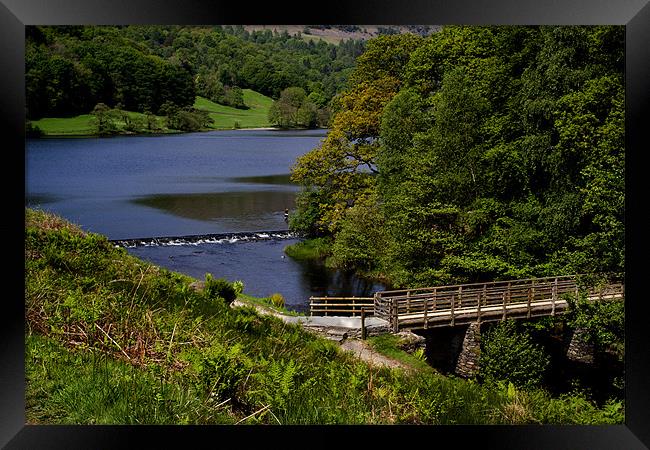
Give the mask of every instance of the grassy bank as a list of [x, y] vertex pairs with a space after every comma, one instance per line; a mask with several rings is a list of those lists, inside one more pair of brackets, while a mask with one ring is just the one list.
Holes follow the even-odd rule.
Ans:
[[[305, 261], [309, 260], [322, 261], [325, 266], [332, 269], [336, 269], [349, 270], [345, 267], [342, 267], [338, 265], [336, 260], [332, 257], [332, 249], [333, 241], [331, 237], [320, 237], [318, 238], [310, 238], [285, 247], [284, 252], [290, 257], [299, 261]], [[363, 271], [358, 268], [355, 271], [356, 275], [367, 280], [384, 284], [386, 286], [391, 286], [391, 281], [383, 273], [377, 272]]]
[[329, 255], [331, 247], [331, 238], [312, 238], [314, 239], [309, 239], [286, 246], [284, 250], [287, 255], [294, 259], [299, 260], [320, 259], [324, 259]]
[[[77, 116], [64, 118], [43, 118], [38, 120], [32, 121], [32, 126], [38, 127], [44, 137], [82, 137], [93, 136], [97, 134], [97, 129], [94, 123], [94, 116], [87, 114]], [[171, 130], [166, 126], [166, 118], [163, 116], [154, 116], [156, 133], [170, 133], [177, 131]], [[133, 132], [127, 131], [125, 122], [121, 119], [111, 119], [117, 134], [134, 134]], [[131, 121], [135, 122], [146, 123], [146, 117], [144, 114], [136, 112], [126, 111], [125, 113]]]
[[334, 424], [425, 423], [429, 424], [546, 423], [623, 423], [622, 412], [614, 404], [601, 409], [578, 396], [554, 399], [542, 391], [526, 392], [500, 387], [488, 387], [423, 370], [411, 372], [373, 368], [341, 351], [337, 345], [278, 319], [257, 314], [252, 307], [230, 307], [229, 283], [206, 278], [206, 289], [196, 289], [195, 280], [136, 259], [101, 236], [87, 233], [63, 220], [43, 212], [26, 210], [25, 249], [26, 383], [27, 419], [29, 423], [53, 424], [69, 423], [90, 424], [208, 424], [212, 423], [245, 424]]
[[[217, 104], [201, 97], [196, 98], [194, 108], [207, 111], [214, 122], [209, 129], [224, 129], [270, 127], [268, 119], [268, 111], [273, 101], [272, 99], [249, 89], [243, 89], [244, 103], [250, 108], [245, 110]], [[97, 132], [93, 116], [89, 114], [78, 115], [78, 116], [62, 118], [44, 118], [32, 121], [32, 126], [39, 128], [43, 136], [50, 137], [77, 137], [94, 136]], [[165, 116], [155, 116], [155, 133], [173, 133], [178, 131], [167, 128]], [[126, 130], [125, 120], [113, 118], [112, 122], [117, 134], [134, 134]], [[125, 112], [132, 122], [146, 123], [146, 116], [140, 112]]]

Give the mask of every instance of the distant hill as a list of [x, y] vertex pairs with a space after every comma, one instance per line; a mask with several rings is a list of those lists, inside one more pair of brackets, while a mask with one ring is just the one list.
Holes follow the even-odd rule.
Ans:
[[326, 25], [249, 25], [243, 27], [249, 32], [261, 30], [275, 30], [280, 33], [284, 31], [293, 36], [299, 35], [306, 40], [317, 40], [321, 39], [328, 43], [337, 44], [342, 41], [350, 39], [359, 40], [367, 40], [383, 34], [392, 34], [413, 33], [425, 36], [436, 32], [440, 30], [442, 26], [436, 25]]

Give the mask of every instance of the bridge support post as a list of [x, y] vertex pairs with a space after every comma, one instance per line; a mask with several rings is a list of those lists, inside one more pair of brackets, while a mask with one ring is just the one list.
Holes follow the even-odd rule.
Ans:
[[456, 363], [455, 370], [456, 375], [466, 378], [470, 378], [476, 375], [479, 368], [480, 346], [480, 328], [481, 324], [478, 322], [473, 322], [468, 327], [465, 333], [460, 354], [459, 355]]
[[392, 322], [393, 321], [392, 325], [393, 333], [398, 333], [399, 329], [398, 306], [396, 301], [393, 297], [391, 300]]
[[574, 331], [567, 350], [567, 358], [569, 360], [586, 364], [593, 364], [595, 351], [593, 343], [589, 342], [587, 339], [587, 331], [581, 327], [574, 330]]

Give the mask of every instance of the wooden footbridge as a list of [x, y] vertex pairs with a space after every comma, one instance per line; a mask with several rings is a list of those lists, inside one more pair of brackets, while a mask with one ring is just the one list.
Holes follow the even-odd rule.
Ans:
[[595, 287], [585, 285], [579, 276], [563, 276], [502, 281], [376, 292], [373, 297], [310, 297], [310, 315], [366, 315], [384, 319], [394, 333], [402, 330], [452, 326], [478, 322], [496, 321], [512, 318], [526, 318], [555, 315], [564, 312], [568, 306], [568, 298], [584, 292], [588, 301], [624, 299], [624, 283], [621, 277], [616, 277]]

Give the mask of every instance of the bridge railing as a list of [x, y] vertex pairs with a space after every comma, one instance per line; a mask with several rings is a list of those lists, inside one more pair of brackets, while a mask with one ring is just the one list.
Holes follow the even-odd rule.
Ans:
[[365, 316], [373, 316], [374, 297], [310, 297], [310, 316], [339, 316], [343, 315], [348, 316], [353, 316], [361, 315], [361, 309], [365, 307]]
[[524, 301], [537, 301], [543, 299], [547, 299], [549, 295], [559, 295], [569, 292], [576, 292], [577, 288], [575, 277], [554, 277], [545, 278], [479, 283], [376, 292], [375, 297], [376, 314], [386, 317], [395, 313], [400, 314], [420, 313], [425, 310], [440, 311], [469, 307], [499, 305]]
[[[525, 309], [529, 318], [534, 307], [547, 306], [551, 315], [555, 314], [558, 301], [563, 308], [567, 303], [560, 300], [564, 294], [576, 294], [584, 288], [582, 280], [576, 276], [562, 276], [457, 285], [376, 292], [374, 299], [375, 315], [390, 322], [394, 331], [398, 330], [401, 322], [422, 322], [427, 325], [432, 317], [449, 318], [451, 326], [458, 315], [467, 316], [469, 310], [480, 322], [482, 314], [489, 313], [494, 317], [494, 313], [499, 310], [503, 312], [502, 318], [506, 317], [508, 311]], [[622, 298], [624, 285], [620, 282], [585, 288], [589, 299]]]

